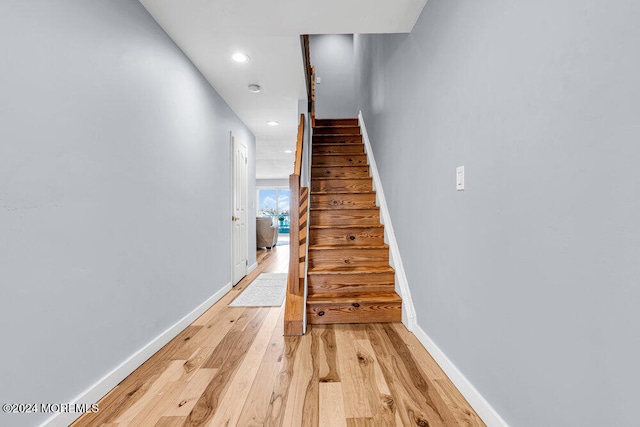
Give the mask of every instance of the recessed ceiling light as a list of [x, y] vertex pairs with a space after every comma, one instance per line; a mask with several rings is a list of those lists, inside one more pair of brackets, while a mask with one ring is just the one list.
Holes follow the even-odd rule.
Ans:
[[286, 150], [285, 149], [284, 153], [290, 154], [294, 152], [291, 150]]
[[261, 89], [260, 85], [256, 84], [251, 84], [249, 85], [248, 86], [248, 90], [253, 93], [257, 93], [261, 91]]
[[232, 59], [237, 62], [241, 63], [245, 63], [249, 61], [250, 57], [247, 55], [241, 52], [237, 52], [232, 55]]
[[268, 120], [267, 125], [272, 126], [278, 126], [279, 124], [279, 122], [275, 121], [269, 121]]

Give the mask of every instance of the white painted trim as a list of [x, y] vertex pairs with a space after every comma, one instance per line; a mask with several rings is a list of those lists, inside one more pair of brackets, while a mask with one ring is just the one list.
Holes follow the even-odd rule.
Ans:
[[[96, 403], [111, 390], [152, 356], [160, 349], [192, 323], [228, 292], [232, 289], [232, 284], [228, 283], [204, 302], [131, 356], [99, 380], [68, 403]], [[66, 413], [62, 412], [54, 415], [41, 424], [41, 427], [66, 427], [82, 415], [77, 413]]]
[[255, 270], [258, 266], [258, 264], [256, 261], [253, 265], [249, 266], [247, 270], [247, 274], [249, 274]]
[[396, 291], [402, 298], [402, 321], [409, 331], [413, 331], [416, 324], [416, 314], [409, 287], [391, 220], [382, 185], [373, 153], [361, 110], [358, 115], [359, 123], [372, 178], [377, 200], [381, 215], [381, 219], [385, 226], [385, 239], [389, 245], [390, 251], [390, 263], [395, 268], [396, 282]]
[[472, 384], [417, 323], [415, 326], [413, 333], [457, 388], [488, 427], [508, 427], [508, 425], [488, 402]]

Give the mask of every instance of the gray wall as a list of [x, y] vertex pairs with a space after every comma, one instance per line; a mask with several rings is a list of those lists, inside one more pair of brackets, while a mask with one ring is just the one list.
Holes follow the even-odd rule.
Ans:
[[[3, 0], [0, 4], [0, 202], [0, 316], [4, 339], [0, 356], [0, 403], [68, 402], [230, 282], [230, 130], [248, 145], [250, 158], [255, 158], [255, 138], [136, 0]], [[34, 425], [52, 414], [1, 415], [0, 425]], [[255, 183], [249, 188], [250, 212], [255, 212]], [[249, 248], [255, 248], [255, 229], [249, 229]]]
[[[632, 1], [597, 2], [580, 0], [527, 2], [430, 0], [410, 35], [359, 35], [355, 39], [359, 102], [369, 132], [415, 304], [419, 324], [510, 425], [517, 426], [636, 426], [640, 351], [640, 261], [640, 143], [640, 49], [640, 3]], [[455, 167], [466, 166], [466, 192], [455, 192]]]
[[256, 182], [256, 187], [263, 188], [268, 187], [272, 188], [285, 187], [289, 188], [289, 180], [287, 179], [257, 179]]
[[353, 35], [349, 34], [342, 35], [311, 35], [309, 43], [311, 64], [315, 67], [316, 75], [321, 78], [321, 83], [316, 85], [316, 118], [350, 118], [358, 116], [355, 101], [355, 66], [353, 46]]

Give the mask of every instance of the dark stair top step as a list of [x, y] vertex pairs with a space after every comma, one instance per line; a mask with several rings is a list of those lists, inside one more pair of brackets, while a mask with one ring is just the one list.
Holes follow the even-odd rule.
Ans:
[[360, 123], [358, 118], [316, 118], [315, 121], [316, 126], [332, 126], [336, 125], [341, 126], [356, 126]]

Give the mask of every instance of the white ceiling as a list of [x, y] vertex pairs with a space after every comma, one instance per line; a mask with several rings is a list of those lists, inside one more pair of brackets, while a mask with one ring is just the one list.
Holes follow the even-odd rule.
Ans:
[[[298, 123], [297, 107], [299, 99], [307, 99], [299, 34], [395, 33], [410, 32], [427, 0], [270, 0], [140, 0], [155, 19], [190, 59], [233, 110], [255, 135], [257, 140], [256, 169], [257, 179], [286, 178], [293, 171], [293, 154], [285, 154], [284, 150], [294, 150]], [[248, 54], [251, 60], [243, 65], [232, 61], [230, 56], [238, 50]], [[263, 90], [256, 94], [248, 91], [247, 86], [252, 83], [259, 84]], [[270, 120], [278, 121], [281, 125], [272, 128], [265, 123]]]

